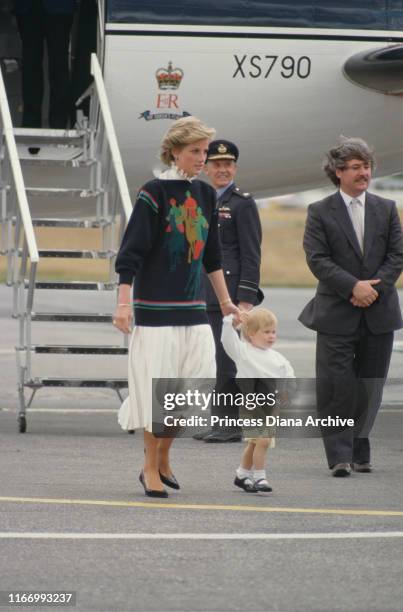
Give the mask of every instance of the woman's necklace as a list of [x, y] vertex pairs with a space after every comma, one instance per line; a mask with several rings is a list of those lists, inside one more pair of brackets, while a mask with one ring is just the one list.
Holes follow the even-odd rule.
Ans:
[[190, 176], [183, 170], [176, 165], [175, 162], [172, 162], [170, 167], [166, 170], [160, 174], [159, 178], [166, 179], [175, 180], [188, 181], [191, 183], [197, 176]]
[[166, 180], [186, 180], [191, 182], [198, 177], [196, 176], [190, 176], [185, 172], [182, 169], [178, 168], [174, 162], [172, 162], [170, 168], [160, 173], [158, 178]]
[[190, 176], [183, 170], [177, 167], [175, 163], [173, 162], [172, 161], [171, 167], [176, 171], [179, 176], [185, 180], [191, 181], [190, 182], [196, 178], [196, 176]]

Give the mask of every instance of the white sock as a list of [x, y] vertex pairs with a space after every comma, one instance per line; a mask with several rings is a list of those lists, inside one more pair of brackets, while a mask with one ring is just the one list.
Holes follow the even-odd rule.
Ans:
[[267, 481], [266, 472], [263, 468], [263, 470], [254, 470], [253, 473], [253, 477], [255, 481], [261, 480], [262, 479], [266, 479]]
[[240, 479], [248, 478], [252, 479], [252, 470], [248, 470], [243, 468], [241, 466], [237, 468], [236, 473], [237, 477]]

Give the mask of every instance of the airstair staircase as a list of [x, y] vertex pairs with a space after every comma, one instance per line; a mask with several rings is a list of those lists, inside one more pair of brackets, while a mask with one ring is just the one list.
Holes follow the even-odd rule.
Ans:
[[[7, 257], [7, 284], [13, 287], [13, 317], [18, 318], [19, 336], [16, 348], [18, 391], [18, 427], [21, 434], [27, 430], [27, 411], [37, 391], [45, 387], [94, 388], [110, 388], [121, 397], [121, 390], [127, 386], [127, 378], [93, 377], [81, 375], [86, 368], [77, 360], [78, 377], [66, 376], [65, 371], [71, 371], [71, 360], [80, 356], [107, 356], [108, 360], [127, 353], [127, 340], [117, 331], [111, 331], [111, 314], [114, 308], [117, 285], [114, 266], [117, 249], [131, 210], [131, 203], [97, 56], [92, 55], [92, 69], [94, 80], [90, 93], [90, 115], [88, 120], [81, 114], [75, 130], [13, 128], [0, 71], [0, 187], [2, 232], [1, 253]], [[48, 260], [104, 260], [107, 269], [101, 280], [74, 280], [44, 279], [41, 269]], [[60, 362], [60, 375], [52, 377], [34, 373], [36, 355], [54, 355], [55, 364]], [[113, 292], [107, 312], [100, 312], [96, 306], [91, 312], [78, 305], [86, 302], [94, 292]], [[88, 342], [101, 334], [88, 333], [90, 325], [106, 324], [105, 337], [113, 340], [114, 344]], [[70, 340], [68, 330], [73, 323], [75, 331], [71, 335], [77, 337], [77, 325], [82, 327], [79, 344], [55, 342], [61, 326], [65, 337]], [[67, 248], [58, 244], [63, 229], [81, 243], [79, 247]], [[86, 231], [94, 240], [94, 232], [100, 235], [99, 247], [84, 248]], [[38, 248], [39, 235], [54, 238], [56, 244]], [[36, 302], [46, 303], [46, 308], [37, 310]], [[52, 304], [66, 304], [57, 310], [52, 309]], [[68, 367], [63, 359], [69, 360]]]

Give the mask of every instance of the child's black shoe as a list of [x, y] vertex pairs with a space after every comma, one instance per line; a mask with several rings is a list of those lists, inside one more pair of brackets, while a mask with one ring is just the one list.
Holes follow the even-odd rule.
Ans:
[[253, 484], [254, 488], [254, 492], [271, 492], [272, 488], [270, 487], [266, 478], [263, 478], [253, 482], [255, 483]]
[[254, 493], [257, 491], [252, 480], [248, 477], [244, 478], [240, 478], [236, 475], [234, 482], [235, 485], [241, 488], [246, 492], [250, 493]]

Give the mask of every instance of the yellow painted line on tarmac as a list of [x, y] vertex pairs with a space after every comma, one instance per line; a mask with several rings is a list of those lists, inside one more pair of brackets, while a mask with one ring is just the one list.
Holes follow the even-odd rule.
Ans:
[[403, 517], [403, 511], [356, 509], [330, 508], [301, 508], [266, 506], [232, 505], [210, 504], [195, 504], [152, 502], [133, 502], [106, 500], [89, 500], [79, 499], [20, 497], [0, 496], [0, 502], [27, 503], [48, 504], [102, 506], [129, 508], [145, 508], [149, 509], [156, 508], [160, 509], [189, 510], [198, 510], [207, 511], [214, 510], [221, 511], [244, 512], [283, 513], [323, 514], [338, 515], [365, 516], [398, 516]]

